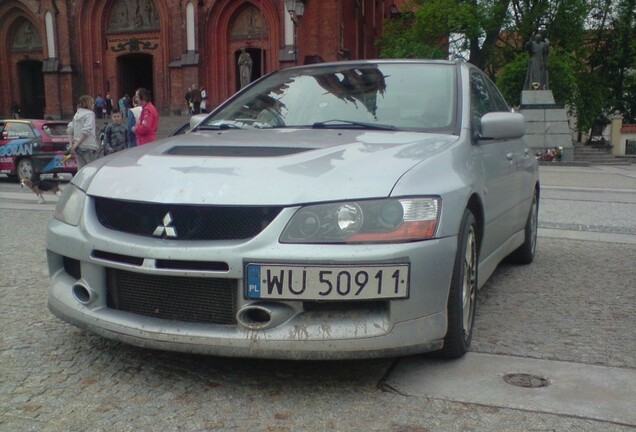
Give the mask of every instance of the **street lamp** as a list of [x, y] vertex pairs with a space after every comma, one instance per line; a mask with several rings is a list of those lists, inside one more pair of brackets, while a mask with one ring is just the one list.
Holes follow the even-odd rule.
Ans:
[[291, 56], [287, 59], [297, 61], [297, 28], [299, 23], [299, 19], [303, 16], [305, 7], [304, 0], [285, 0], [285, 7], [290, 16], [290, 20], [292, 24], [292, 28], [290, 30], [293, 34], [293, 40], [292, 44], [289, 48], [286, 55]]
[[285, 5], [288, 12], [294, 21], [297, 19], [302, 17], [304, 13], [304, 0], [285, 0]]

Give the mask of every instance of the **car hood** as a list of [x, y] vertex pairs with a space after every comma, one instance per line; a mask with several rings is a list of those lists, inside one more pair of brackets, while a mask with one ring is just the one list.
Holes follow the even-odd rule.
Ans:
[[260, 130], [228, 130], [195, 132], [166, 139], [125, 151], [102, 160], [87, 190], [89, 195], [147, 202], [231, 205], [286, 205], [325, 201], [389, 196], [395, 184], [405, 172], [421, 161], [436, 154], [457, 140], [457, 136], [406, 132], [369, 131], [351, 130], [264, 129]]

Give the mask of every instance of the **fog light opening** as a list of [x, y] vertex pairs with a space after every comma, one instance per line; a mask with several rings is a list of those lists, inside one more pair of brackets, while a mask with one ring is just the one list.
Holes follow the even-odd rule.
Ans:
[[75, 284], [72, 288], [72, 293], [75, 299], [79, 302], [83, 304], [88, 304], [91, 300], [91, 293], [88, 288], [81, 284]]

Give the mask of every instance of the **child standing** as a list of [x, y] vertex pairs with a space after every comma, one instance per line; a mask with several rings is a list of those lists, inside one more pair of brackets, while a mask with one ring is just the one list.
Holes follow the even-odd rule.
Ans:
[[123, 150], [129, 147], [128, 127], [122, 123], [122, 114], [118, 108], [113, 108], [111, 115], [112, 122], [105, 128], [104, 147], [104, 152], [106, 155]]

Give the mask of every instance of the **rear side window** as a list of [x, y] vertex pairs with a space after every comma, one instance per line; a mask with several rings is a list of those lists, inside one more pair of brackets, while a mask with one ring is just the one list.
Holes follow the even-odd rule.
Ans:
[[35, 134], [33, 130], [29, 124], [25, 123], [21, 123], [7, 122], [4, 131], [7, 139], [30, 138], [34, 138]]
[[67, 126], [66, 124], [44, 124], [42, 127], [42, 131], [49, 136], [67, 136], [66, 130]]

